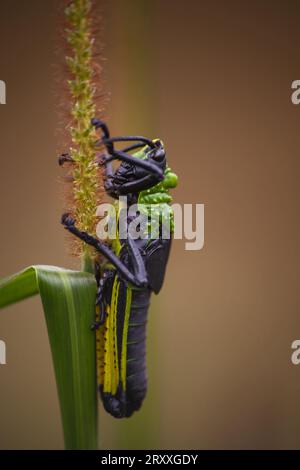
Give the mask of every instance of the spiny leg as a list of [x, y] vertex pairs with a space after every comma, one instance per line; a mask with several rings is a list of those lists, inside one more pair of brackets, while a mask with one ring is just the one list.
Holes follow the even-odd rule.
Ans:
[[96, 118], [91, 119], [91, 124], [97, 129], [101, 129], [103, 133], [103, 137], [97, 142], [103, 144], [111, 149], [113, 149], [114, 148], [113, 143], [116, 142], [121, 142], [138, 141], [150, 146], [152, 148], [156, 147], [152, 140], [142, 136], [124, 136], [110, 137], [110, 133], [107, 124], [101, 120]]
[[164, 179], [164, 174], [163, 170], [154, 163], [148, 160], [142, 160], [135, 157], [134, 156], [121, 151], [114, 151], [112, 154], [104, 159], [103, 163], [106, 164], [111, 161], [116, 159], [122, 161], [129, 163], [135, 166], [140, 167], [146, 170], [150, 173], [160, 181]]
[[64, 214], [62, 217], [62, 223], [67, 230], [86, 243], [92, 246], [109, 260], [115, 267], [122, 277], [136, 287], [147, 287], [148, 283], [145, 266], [141, 256], [131, 237], [128, 237], [128, 244], [132, 257], [134, 272], [133, 274], [122, 261], [117, 257], [113, 251], [102, 242], [85, 232], [78, 229], [75, 225], [74, 219], [68, 214]]
[[155, 148], [155, 143], [150, 139], [143, 136], [119, 136], [115, 137], [105, 137], [101, 139], [102, 140], [100, 141], [106, 145], [107, 144], [122, 142], [132, 142], [137, 141], [142, 143], [145, 145], [149, 145], [151, 148]]
[[91, 121], [91, 123], [95, 128], [96, 129], [101, 129], [105, 138], [109, 138], [110, 137], [110, 133], [108, 127], [105, 122], [97, 118], [93, 118]]
[[[149, 185], [154, 185], [153, 180], [153, 175], [147, 175], [145, 176], [140, 178], [123, 184], [116, 188], [116, 187], [112, 186], [112, 188], [116, 193], [124, 195], [139, 192], [149, 188]], [[108, 185], [107, 190], [109, 191], [110, 187]]]
[[103, 133], [103, 137], [96, 142], [96, 144], [100, 145], [104, 144], [110, 154], [113, 155], [115, 151], [114, 148], [114, 142], [138, 142], [123, 149], [122, 152], [127, 152], [140, 147], [147, 145], [151, 148], [155, 148], [156, 144], [150, 139], [143, 136], [124, 136], [110, 137], [110, 133], [108, 127], [104, 122], [96, 118], [91, 119], [91, 124], [97, 129], [101, 129]]
[[[100, 164], [105, 165], [105, 172], [106, 176], [105, 189], [112, 197], [117, 198], [121, 194], [127, 194], [139, 192], [153, 186], [164, 179], [164, 171], [151, 162], [137, 159], [138, 158], [122, 153], [124, 152], [115, 152], [113, 156], [105, 157]], [[120, 156], [120, 160], [126, 161], [134, 166], [140, 166], [144, 170], [139, 178], [136, 177], [133, 181], [128, 181], [121, 184], [116, 184], [114, 181], [114, 176], [115, 174], [111, 166], [111, 161], [115, 158], [119, 159]]]
[[104, 306], [102, 301], [103, 293], [103, 277], [105, 277], [105, 271], [101, 277], [101, 268], [99, 263], [95, 261], [95, 275], [97, 286], [97, 294], [95, 303], [96, 307], [98, 306], [100, 310], [99, 316], [99, 320], [92, 322], [91, 327], [92, 330], [96, 330], [104, 321], [105, 319], [105, 315], [103, 314], [103, 310]]
[[137, 143], [129, 146], [122, 149], [120, 150], [123, 152], [128, 152], [138, 148], [144, 147], [144, 143], [140, 142], [142, 143]]
[[111, 278], [114, 277], [114, 273], [112, 272], [113, 271], [108, 269], [103, 272], [103, 275], [99, 278], [97, 274], [96, 275], [96, 279], [98, 288], [97, 293], [95, 304], [99, 307], [100, 310], [99, 315], [99, 320], [93, 322], [90, 329], [94, 330], [98, 329], [105, 321], [106, 316], [105, 307], [105, 299], [102, 298], [105, 296], [105, 288], [107, 288], [107, 286]]
[[70, 163], [74, 163], [74, 159], [72, 158], [70, 154], [66, 153], [62, 153], [58, 158], [58, 162], [60, 166], [63, 166], [66, 162]]
[[97, 158], [97, 163], [99, 166], [104, 166], [104, 174], [105, 178], [104, 187], [107, 192], [113, 197], [117, 198], [117, 195], [112, 193], [113, 189], [114, 186], [113, 181], [115, 174], [112, 163], [111, 161], [107, 162], [106, 161], [107, 157], [104, 155], [99, 155]]
[[108, 142], [106, 143], [103, 142], [103, 139], [109, 139], [110, 135], [110, 133], [108, 127], [104, 122], [99, 119], [95, 118], [94, 117], [91, 121], [91, 123], [95, 128], [96, 129], [101, 129], [104, 137], [97, 142], [98, 143], [104, 144], [108, 151], [110, 153], [114, 151], [114, 147], [113, 143]]

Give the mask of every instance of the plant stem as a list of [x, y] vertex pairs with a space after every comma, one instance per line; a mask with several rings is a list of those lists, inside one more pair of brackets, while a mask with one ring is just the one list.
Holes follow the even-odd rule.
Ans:
[[89, 251], [88, 250], [84, 250], [81, 259], [81, 271], [86, 272], [93, 274], [94, 274], [94, 265], [93, 260]]
[[[70, 73], [70, 79], [68, 85], [70, 91], [72, 124], [69, 128], [73, 145], [70, 151], [73, 160], [72, 175], [73, 179], [72, 196], [74, 204], [73, 211], [77, 224], [81, 230], [94, 234], [96, 222], [96, 210], [99, 203], [101, 180], [96, 158], [95, 142], [97, 138], [95, 130], [91, 123], [96, 114], [95, 94], [96, 88], [94, 81], [96, 74], [96, 69], [93, 58], [95, 39], [92, 35], [91, 28], [91, 16], [92, 0], [73, 0], [65, 10], [67, 20], [66, 39], [70, 49], [70, 53], [66, 58], [67, 65]], [[85, 247], [81, 244], [80, 252], [84, 255]]]

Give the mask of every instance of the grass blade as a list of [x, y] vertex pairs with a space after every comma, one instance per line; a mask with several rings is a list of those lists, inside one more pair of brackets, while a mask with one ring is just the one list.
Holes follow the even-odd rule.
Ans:
[[18, 273], [4, 279], [0, 281], [0, 308], [4, 307], [17, 302], [24, 299], [37, 294], [39, 290], [36, 275], [36, 271], [34, 267], [30, 267]]
[[64, 431], [66, 449], [97, 449], [97, 395], [95, 349], [95, 335], [89, 328], [94, 319], [95, 309], [94, 303], [95, 299], [96, 287], [94, 276], [88, 273], [68, 270], [50, 266], [33, 266], [0, 282], [0, 307], [16, 302], [39, 292], [43, 304], [54, 365]]

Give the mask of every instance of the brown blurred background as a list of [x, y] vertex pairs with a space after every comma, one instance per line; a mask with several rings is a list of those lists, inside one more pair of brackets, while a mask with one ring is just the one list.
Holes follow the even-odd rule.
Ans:
[[[166, 143], [170, 165], [180, 176], [180, 184], [174, 195], [177, 203], [205, 203], [205, 248], [200, 252], [185, 251], [183, 241], [175, 241], [163, 292], [153, 302], [151, 310], [148, 356], [150, 379], [149, 394], [142, 411], [128, 422], [115, 421], [101, 411], [101, 442], [103, 448], [200, 448], [204, 449], [229, 448], [300, 448], [300, 368], [291, 364], [291, 342], [300, 337], [299, 252], [299, 172], [300, 108], [291, 104], [291, 81], [300, 78], [300, 2], [295, 0], [210, 1], [138, 0], [98, 0], [103, 6], [105, 25], [107, 90], [112, 93], [107, 118], [114, 134], [135, 133], [161, 137]], [[64, 235], [59, 223], [62, 205], [59, 195], [57, 153], [57, 128], [56, 101], [53, 90], [58, 0], [0, 0], [0, 78], [7, 83], [7, 105], [0, 105], [0, 152], [1, 256], [0, 275], [5, 276], [32, 264], [47, 264], [76, 267], [76, 261], [68, 257]], [[45, 324], [39, 299], [35, 298], [0, 311], [0, 336], [7, 344], [7, 366], [0, 366], [0, 449], [62, 448], [63, 444], [56, 390]]]

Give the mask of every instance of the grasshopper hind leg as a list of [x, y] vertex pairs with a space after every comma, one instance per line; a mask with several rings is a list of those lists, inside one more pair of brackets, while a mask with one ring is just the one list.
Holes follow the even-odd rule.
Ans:
[[100, 267], [97, 263], [96, 266], [96, 270], [97, 292], [95, 304], [97, 313], [96, 321], [92, 322], [91, 329], [95, 330], [105, 323], [106, 315], [106, 307], [109, 300], [110, 293], [111, 289], [112, 280], [115, 274], [112, 270], [108, 269], [104, 270], [102, 277]]

